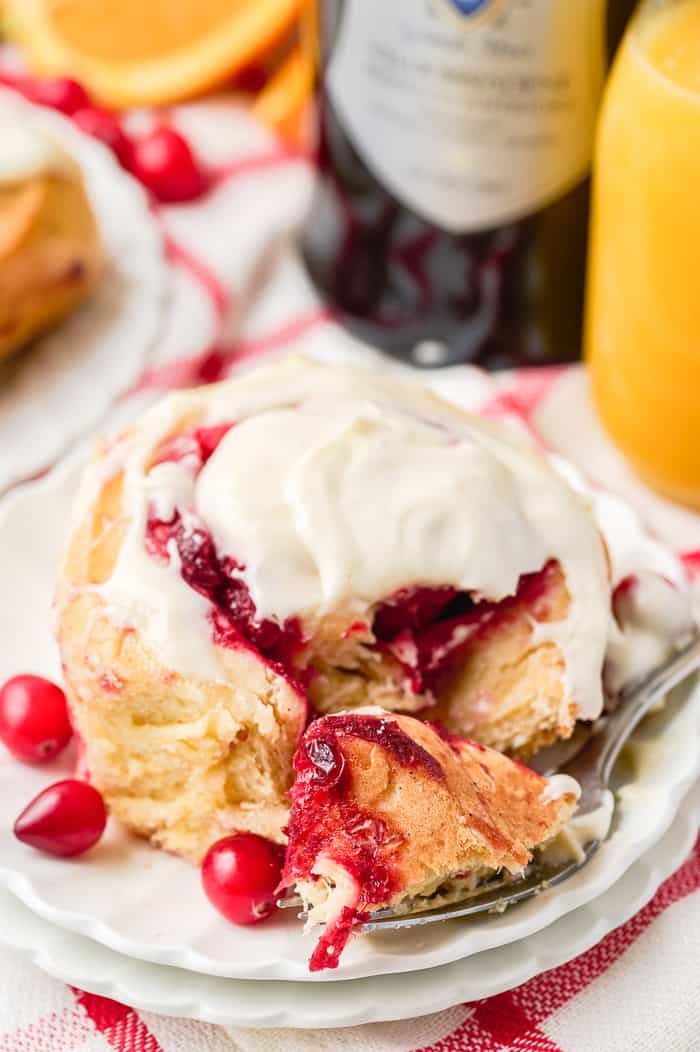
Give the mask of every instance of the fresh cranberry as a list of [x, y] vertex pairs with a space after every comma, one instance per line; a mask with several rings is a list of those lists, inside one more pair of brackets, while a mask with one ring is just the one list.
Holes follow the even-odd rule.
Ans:
[[220, 840], [209, 849], [202, 864], [201, 877], [204, 890], [211, 903], [231, 922], [241, 925], [255, 924], [268, 916], [275, 910], [275, 891], [280, 881], [284, 857], [284, 848], [255, 834], [239, 833]]
[[72, 735], [65, 695], [59, 687], [48, 680], [34, 675], [19, 675], [7, 681], [0, 691], [0, 739], [16, 758], [33, 763], [44, 763], [53, 759], [67, 744]]
[[159, 201], [172, 203], [190, 201], [202, 196], [207, 189], [207, 178], [185, 139], [175, 130], [160, 126], [142, 138], [135, 141], [130, 152], [129, 168], [133, 175], [154, 194]]
[[34, 82], [29, 90], [29, 96], [35, 102], [45, 106], [50, 107], [70, 116], [80, 110], [90, 106], [90, 99], [84, 88], [75, 79], [64, 77], [55, 77]]
[[41, 792], [23, 811], [15, 822], [14, 833], [19, 840], [46, 853], [61, 857], [71, 857], [85, 852], [100, 839], [106, 824], [106, 811], [102, 797], [96, 789], [86, 782], [70, 779], [53, 784]]
[[87, 134], [100, 141], [114, 153], [117, 159], [124, 167], [128, 166], [131, 147], [131, 141], [124, 132], [117, 116], [113, 113], [102, 108], [90, 106], [78, 109], [73, 115], [73, 119], [77, 126]]
[[234, 88], [242, 92], [250, 94], [256, 94], [263, 90], [269, 79], [269, 75], [266, 69], [261, 64], [251, 64], [237, 73], [233, 81]]

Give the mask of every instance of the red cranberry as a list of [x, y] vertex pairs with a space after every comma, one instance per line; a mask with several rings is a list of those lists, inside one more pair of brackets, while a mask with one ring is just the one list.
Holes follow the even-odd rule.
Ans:
[[110, 111], [97, 107], [86, 107], [78, 110], [73, 114], [73, 119], [77, 126], [87, 134], [99, 140], [109, 148], [124, 167], [128, 166], [131, 144], [129, 139], [124, 132], [117, 116]]
[[239, 833], [225, 838], [215, 843], [208, 851], [202, 864], [201, 877], [204, 890], [211, 903], [231, 922], [241, 925], [255, 924], [268, 916], [275, 910], [275, 890], [280, 882], [285, 850], [278, 845], [255, 834]]
[[65, 695], [59, 687], [48, 680], [34, 675], [19, 675], [7, 681], [0, 691], [0, 739], [16, 758], [34, 763], [45, 763], [57, 756], [70, 740], [72, 732], [69, 719]]
[[84, 88], [75, 79], [64, 77], [55, 77], [34, 82], [29, 90], [29, 96], [33, 101], [45, 106], [50, 107], [70, 116], [80, 110], [90, 106], [90, 99]]
[[14, 833], [19, 840], [46, 853], [61, 857], [71, 857], [85, 852], [100, 839], [106, 824], [106, 811], [102, 797], [96, 789], [86, 782], [70, 779], [53, 784], [41, 792], [24, 810], [15, 822]]
[[269, 79], [269, 75], [264, 66], [257, 64], [251, 64], [238, 72], [233, 81], [234, 88], [245, 93], [252, 94], [258, 94], [266, 85]]
[[207, 179], [185, 139], [173, 129], [160, 127], [133, 143], [128, 167], [133, 175], [162, 202], [186, 202], [200, 197], [207, 190]]

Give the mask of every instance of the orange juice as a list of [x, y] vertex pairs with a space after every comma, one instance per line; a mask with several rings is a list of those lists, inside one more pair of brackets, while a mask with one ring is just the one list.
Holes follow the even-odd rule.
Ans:
[[637, 15], [618, 54], [601, 115], [596, 146], [587, 307], [586, 348], [596, 405], [609, 434], [639, 473], [654, 487], [675, 499], [700, 507], [700, 0], [647, 0]]

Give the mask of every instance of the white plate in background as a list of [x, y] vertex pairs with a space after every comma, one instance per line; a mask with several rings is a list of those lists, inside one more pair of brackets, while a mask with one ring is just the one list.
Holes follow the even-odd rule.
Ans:
[[20, 118], [46, 128], [80, 164], [103, 242], [106, 259], [105, 271], [90, 296], [76, 312], [6, 362], [0, 363], [0, 491], [51, 466], [70, 443], [96, 426], [113, 402], [139, 378], [161, 328], [168, 272], [164, 258], [161, 232], [150, 211], [147, 195], [137, 182], [123, 170], [106, 147], [78, 130], [72, 122], [47, 108], [30, 104], [8, 89], [0, 89], [0, 101], [11, 100]]

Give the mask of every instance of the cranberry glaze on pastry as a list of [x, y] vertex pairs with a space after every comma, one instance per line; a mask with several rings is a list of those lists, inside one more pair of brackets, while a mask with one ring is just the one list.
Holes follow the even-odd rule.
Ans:
[[84, 764], [114, 813], [135, 830], [196, 861], [213, 841], [235, 829], [283, 840], [294, 753], [309, 717], [371, 705], [439, 722], [451, 732], [524, 757], [546, 743], [571, 734], [576, 720], [597, 718], [602, 706], [601, 670], [611, 613], [605, 549], [588, 508], [544, 460], [486, 421], [462, 412], [422, 389], [382, 372], [292, 359], [207, 388], [172, 394], [96, 458], [85, 479], [57, 595], [58, 632], [73, 720], [84, 743]]
[[304, 902], [310, 924], [327, 924], [310, 962], [311, 971], [335, 967], [351, 932], [373, 911], [389, 907], [398, 910], [428, 899], [430, 907], [447, 898], [462, 899], [499, 872], [516, 877], [530, 861], [533, 851], [555, 836], [574, 811], [579, 793], [576, 781], [563, 775], [547, 780], [501, 754], [476, 743], [445, 734], [415, 718], [386, 713], [379, 709], [365, 709], [318, 719], [308, 728], [295, 758], [297, 776], [292, 792], [289, 838], [282, 888], [293, 886]]

